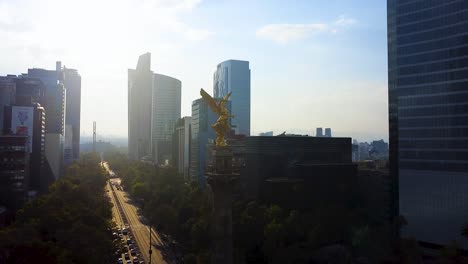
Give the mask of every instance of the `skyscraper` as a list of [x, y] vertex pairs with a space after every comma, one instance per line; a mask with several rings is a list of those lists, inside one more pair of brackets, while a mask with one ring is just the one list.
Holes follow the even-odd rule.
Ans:
[[[70, 155], [63, 159], [66, 164], [67, 164], [79, 158], [80, 134], [80, 125], [81, 103], [81, 77], [76, 69], [63, 68], [64, 76], [64, 85], [66, 89], [66, 125], [65, 129], [66, 138], [71, 140], [71, 144]], [[67, 144], [65, 144], [65, 151], [68, 150]]]
[[456, 239], [463, 248], [468, 249], [468, 241], [461, 238], [461, 227], [468, 219], [468, 150], [467, 138], [468, 132], [468, 61], [466, 57], [468, 49], [468, 1], [416, 1], [388, 0], [388, 78], [389, 100], [390, 174], [392, 179], [393, 201], [393, 214], [404, 216], [408, 224], [402, 230], [402, 237], [413, 237], [429, 246], [445, 245]]
[[139, 57], [136, 69], [128, 69], [128, 144], [129, 158], [133, 160], [138, 160], [144, 157], [151, 157], [151, 124], [152, 102], [153, 74], [151, 70], [151, 53], [145, 53]]
[[172, 154], [172, 138], [175, 128], [175, 124], [181, 115], [181, 82], [174, 78], [160, 74], [154, 74], [152, 100], [152, 121], [151, 134], [152, 144], [151, 142], [153, 160], [158, 163], [162, 164], [169, 160]]
[[177, 168], [179, 174], [183, 174], [185, 179], [189, 179], [190, 152], [191, 140], [191, 119], [190, 115], [185, 117], [181, 118], [177, 121], [173, 138], [173, 160], [174, 164]]
[[230, 92], [233, 92], [230, 98], [232, 109], [232, 113], [234, 116], [232, 123], [233, 128], [237, 134], [243, 134], [250, 137], [250, 114], [251, 94], [249, 61], [232, 60], [228, 60], [218, 64], [216, 72], [214, 73], [213, 88], [213, 92], [214, 98], [221, 98], [225, 96]]
[[28, 73], [27, 76], [40, 79], [45, 87], [45, 97], [40, 104], [44, 107], [47, 120], [46, 124], [45, 149], [45, 154], [55, 179], [59, 178], [63, 172], [63, 152], [65, 128], [66, 89], [63, 83], [63, 73], [61, 65], [61, 62], [56, 62], [56, 69], [52, 70], [38, 69], [39, 68], [28, 69]]
[[316, 129], [316, 137], [323, 137], [324, 136], [323, 133], [323, 128], [319, 127], [317, 128]]
[[324, 137], [332, 137], [332, 133], [331, 128], [325, 128], [325, 133]]

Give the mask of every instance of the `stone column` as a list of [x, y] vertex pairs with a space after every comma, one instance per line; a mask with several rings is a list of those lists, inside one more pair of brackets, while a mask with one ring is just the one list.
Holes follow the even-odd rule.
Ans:
[[213, 248], [212, 263], [217, 264], [221, 263], [226, 264], [233, 264], [233, 248], [232, 225], [232, 194], [233, 182], [237, 177], [233, 174], [232, 167], [232, 160], [233, 154], [228, 145], [224, 147], [214, 147], [211, 149], [212, 153], [212, 165], [207, 174], [207, 181], [211, 188], [213, 193]]

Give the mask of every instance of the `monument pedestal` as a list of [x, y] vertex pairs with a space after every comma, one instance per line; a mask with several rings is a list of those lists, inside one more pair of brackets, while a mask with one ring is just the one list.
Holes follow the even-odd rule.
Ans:
[[214, 146], [211, 150], [212, 152], [212, 157], [210, 169], [207, 174], [207, 181], [211, 188], [213, 193], [213, 250], [212, 263], [233, 264], [233, 248], [232, 225], [232, 191], [234, 182], [235, 182], [239, 176], [233, 173], [232, 164], [232, 160], [233, 156], [232, 151], [229, 146], [219, 147]]

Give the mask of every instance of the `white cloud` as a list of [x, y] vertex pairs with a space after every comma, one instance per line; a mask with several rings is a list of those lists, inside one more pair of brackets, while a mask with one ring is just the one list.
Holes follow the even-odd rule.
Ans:
[[264, 26], [260, 28], [256, 31], [256, 36], [263, 39], [271, 40], [277, 43], [281, 44], [285, 44], [303, 39], [309, 36], [320, 33], [336, 33], [340, 30], [356, 24], [356, 19], [347, 18], [344, 16], [340, 16], [337, 20], [331, 23], [292, 24], [269, 24]]

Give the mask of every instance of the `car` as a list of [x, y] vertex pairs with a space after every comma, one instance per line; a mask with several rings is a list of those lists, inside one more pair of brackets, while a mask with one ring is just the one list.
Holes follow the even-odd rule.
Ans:
[[123, 264], [123, 259], [121, 258], [118, 259], [118, 264]]
[[127, 228], [123, 228], [122, 233], [124, 234], [122, 235], [127, 235], [128, 233], [128, 232]]
[[136, 256], [136, 252], [135, 249], [131, 249], [130, 252], [132, 253], [129, 253], [133, 256]]
[[132, 261], [131, 260], [127, 260], [126, 263], [127, 264], [132, 264]]
[[137, 257], [134, 257], [133, 259], [133, 263], [134, 263], [138, 264], [139, 262]]
[[140, 264], [144, 264], [144, 261], [142, 260], [138, 263]]
[[126, 241], [128, 245], [132, 244], [132, 240], [131, 239], [127, 239]]
[[122, 238], [124, 237], [123, 234], [119, 234], [119, 237]]
[[124, 256], [127, 261], [128, 259], [129, 261], [130, 257], [128, 253], [124, 253]]
[[128, 245], [129, 249], [134, 249], [135, 248], [133, 244], [134, 243]]
[[112, 235], [114, 236], [117, 236], [117, 233], [115, 232], [114, 231]]

